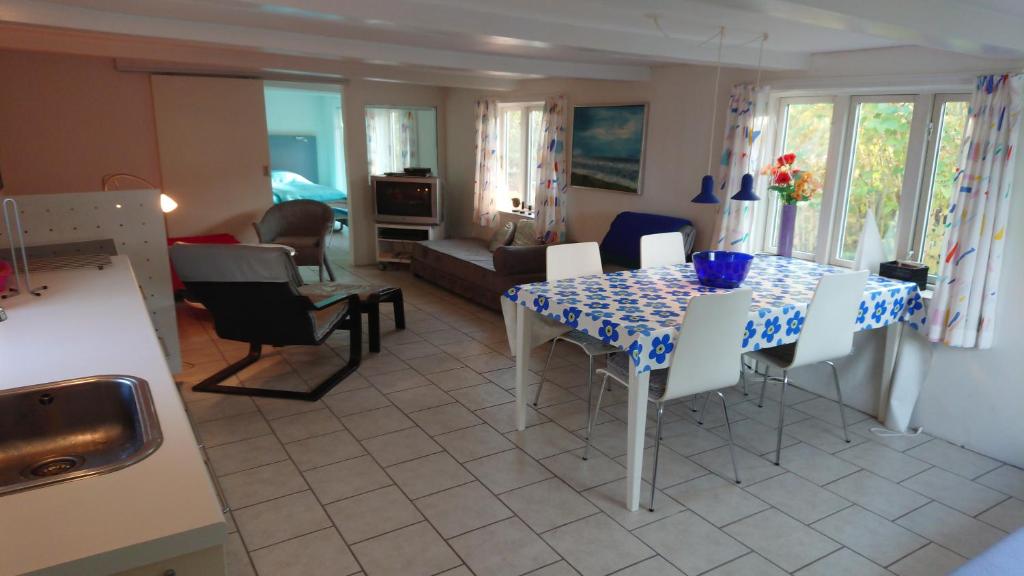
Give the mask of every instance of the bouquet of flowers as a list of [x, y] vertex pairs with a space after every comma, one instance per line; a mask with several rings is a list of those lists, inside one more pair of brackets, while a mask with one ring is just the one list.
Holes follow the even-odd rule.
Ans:
[[775, 163], [764, 168], [762, 174], [770, 176], [770, 184], [767, 188], [778, 193], [783, 204], [792, 205], [812, 199], [819, 190], [820, 186], [811, 172], [795, 168], [797, 157], [795, 153], [786, 153], [776, 159]]

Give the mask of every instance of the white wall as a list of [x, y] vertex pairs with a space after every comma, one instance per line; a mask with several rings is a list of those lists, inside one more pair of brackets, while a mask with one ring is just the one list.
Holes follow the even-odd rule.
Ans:
[[[648, 113], [642, 195], [569, 188], [567, 200], [569, 239], [575, 241], [600, 241], [614, 216], [621, 211], [651, 212], [689, 218], [697, 228], [697, 248], [708, 246], [717, 217], [717, 207], [691, 203], [707, 170], [708, 139], [714, 137], [713, 174], [717, 182], [728, 88], [738, 82], [752, 80], [754, 72], [723, 68], [719, 96], [718, 116], [712, 131], [711, 102], [715, 70], [711, 67], [674, 65], [655, 68], [650, 82], [625, 82], [555, 79], [522, 82], [521, 88], [511, 92], [486, 93], [459, 89], [450, 90], [447, 103], [448, 189], [451, 213], [458, 232], [467, 235], [478, 233], [473, 223], [473, 187], [474, 167], [473, 150], [475, 101], [486, 94], [502, 101], [538, 101], [549, 95], [565, 94], [569, 105], [611, 103], [648, 103]], [[567, 148], [571, 149], [571, 131]]]
[[[339, 149], [335, 138], [336, 122], [340, 121], [336, 110], [341, 104], [340, 86], [334, 92], [304, 89], [300, 87], [284, 87], [267, 83], [265, 90], [265, 98], [268, 135], [311, 135], [316, 137], [318, 162], [318, 179], [320, 184], [344, 190], [347, 184], [345, 176], [344, 151]], [[340, 166], [337, 160], [340, 156], [342, 161]]]
[[[1016, 166], [1015, 195], [1012, 201], [998, 307], [995, 347], [986, 351], [954, 349], [937, 344], [912, 420], [912, 426], [922, 426], [927, 433], [1019, 466], [1024, 466], [1024, 419], [1020, 416], [1024, 401], [1024, 373], [1019, 366], [1024, 354], [1024, 342], [1019, 333], [1024, 321], [1024, 307], [1018, 287], [1024, 285], [1024, 193], [1024, 160], [1018, 155]], [[802, 73], [777, 73], [766, 76], [769, 82], [783, 80], [791, 86], [805, 79], [818, 88], [832, 79], [847, 86], [860, 82], [877, 85], [898, 85], [917, 75], [917, 81], [928, 81], [927, 75], [969, 77], [979, 74], [1020, 70], [1024, 62], [992, 61], [921, 48], [896, 48], [820, 55], [812, 58], [812, 69]], [[875, 413], [882, 340], [880, 330], [878, 334], [861, 334], [856, 341], [856, 353], [840, 365], [844, 380], [844, 399], [857, 408]], [[793, 375], [821, 393], [831, 395], [828, 371], [811, 368]]]

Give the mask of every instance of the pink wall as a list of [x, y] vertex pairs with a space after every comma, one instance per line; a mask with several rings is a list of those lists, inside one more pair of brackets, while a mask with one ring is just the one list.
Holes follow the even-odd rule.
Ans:
[[101, 189], [101, 177], [107, 173], [126, 172], [138, 175], [160, 185], [160, 166], [155, 129], [152, 94], [148, 75], [116, 72], [112, 59], [66, 55], [0, 50], [0, 166], [8, 195], [92, 191]]

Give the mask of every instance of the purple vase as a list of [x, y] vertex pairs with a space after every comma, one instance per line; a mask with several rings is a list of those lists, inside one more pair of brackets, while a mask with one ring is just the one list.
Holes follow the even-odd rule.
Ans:
[[777, 253], [781, 256], [791, 257], [793, 244], [794, 230], [797, 212], [797, 204], [783, 204], [781, 208], [781, 217], [778, 232]]

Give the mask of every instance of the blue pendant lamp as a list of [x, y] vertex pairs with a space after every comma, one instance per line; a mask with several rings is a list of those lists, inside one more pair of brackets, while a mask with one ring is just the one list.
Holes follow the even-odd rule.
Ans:
[[718, 35], [718, 41], [717, 64], [713, 94], [712, 119], [712, 131], [709, 140], [708, 152], [707, 173], [702, 179], [701, 184], [700, 193], [691, 200], [692, 203], [707, 204], [718, 204], [719, 200], [714, 193], [714, 180], [711, 174], [713, 151], [713, 138], [717, 115], [718, 88], [720, 78], [722, 54], [722, 49], [725, 31], [725, 27], [721, 26]]
[[[754, 192], [754, 176], [749, 172], [742, 175], [740, 189], [731, 199], [739, 201], [756, 201], [760, 200], [759, 196]], [[768, 38], [768, 33], [762, 35], [759, 52], [757, 72], [757, 76], [751, 113], [756, 115], [757, 111], [757, 100], [759, 94], [763, 52], [765, 42]], [[753, 148], [754, 131], [750, 130], [748, 135], [749, 141], [749, 148]]]

